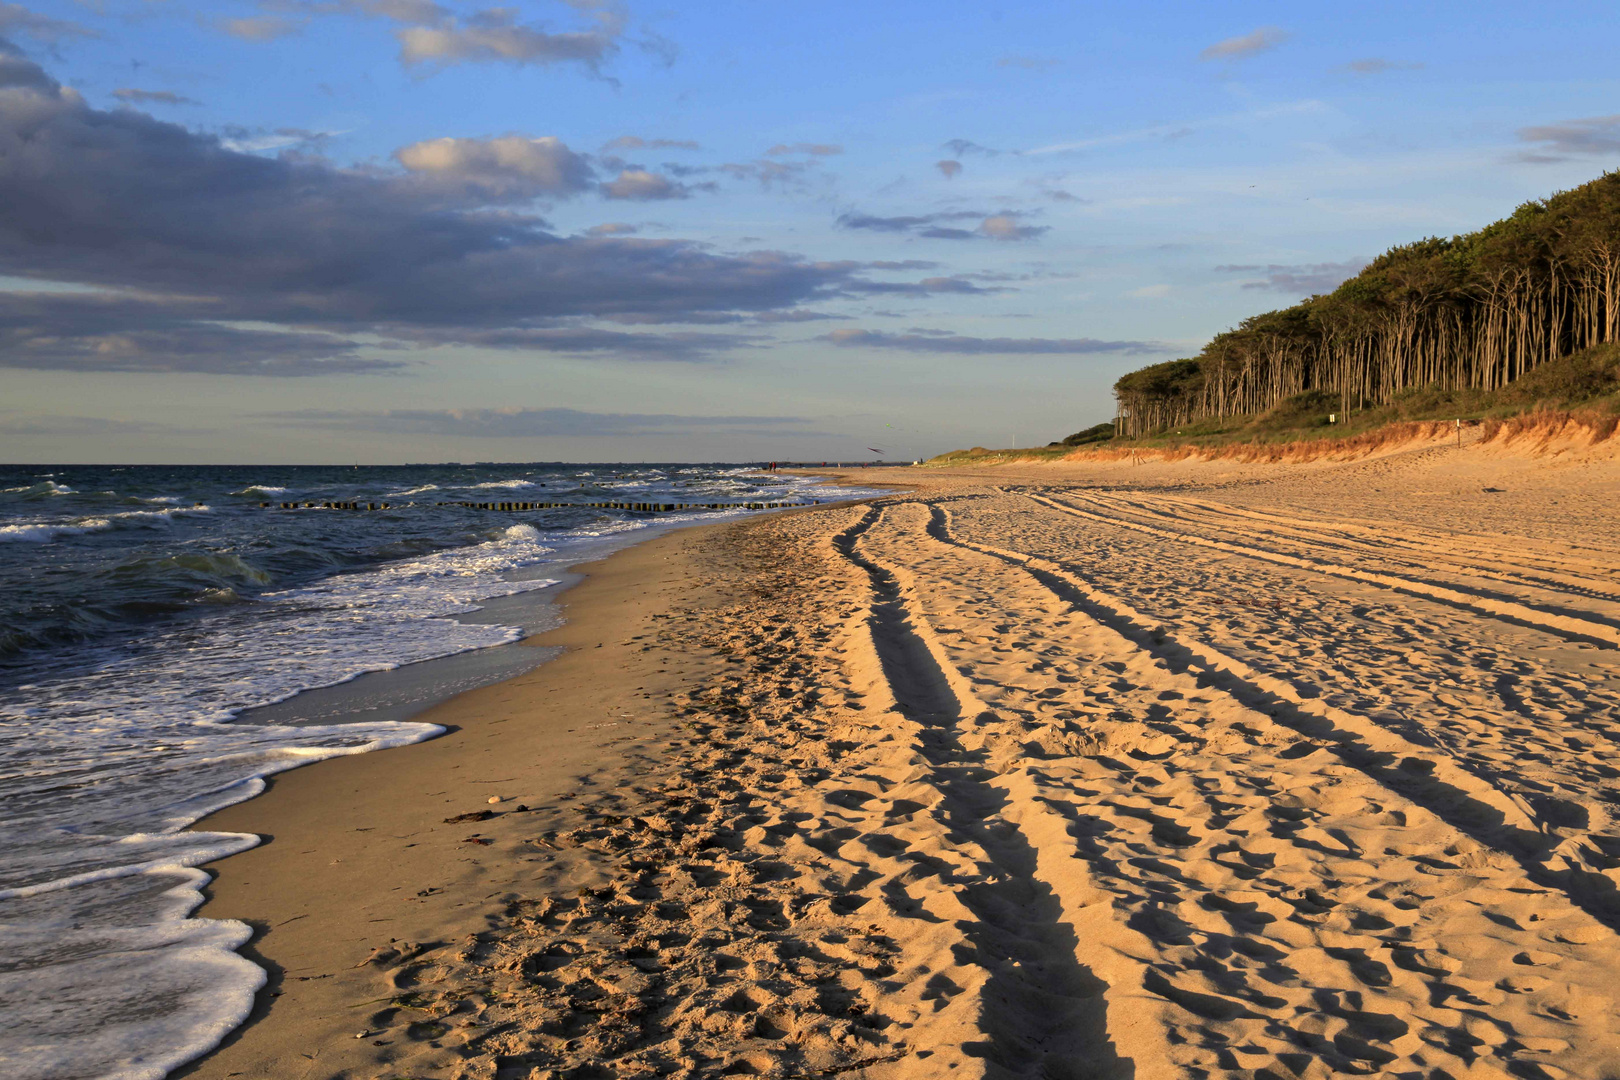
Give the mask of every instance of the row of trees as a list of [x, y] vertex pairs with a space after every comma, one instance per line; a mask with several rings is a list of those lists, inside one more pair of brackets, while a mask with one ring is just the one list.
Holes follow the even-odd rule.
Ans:
[[1259, 413], [1293, 395], [1314, 389], [1338, 397], [1342, 411], [1386, 403], [1406, 389], [1429, 386], [1450, 390], [1500, 388], [1542, 363], [1582, 349], [1620, 339], [1620, 172], [1613, 172], [1573, 190], [1521, 206], [1512, 216], [1473, 233], [1447, 239], [1431, 238], [1390, 250], [1330, 294], [1314, 296], [1290, 308], [1257, 315], [1213, 339], [1196, 358], [1157, 364], [1125, 375], [1115, 384], [1119, 435], [1133, 437], [1209, 418]]

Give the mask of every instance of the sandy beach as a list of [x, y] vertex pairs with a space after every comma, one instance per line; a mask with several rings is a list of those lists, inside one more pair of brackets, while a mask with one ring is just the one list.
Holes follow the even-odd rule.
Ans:
[[780, 1077], [1601, 1077], [1620, 1067], [1614, 972], [1620, 964], [1620, 769], [1612, 764], [1620, 729], [1620, 464], [1588, 447], [1456, 446], [1434, 439], [1359, 460], [1272, 464], [1098, 461], [883, 473], [915, 486], [875, 500], [669, 534], [597, 563], [563, 599], [566, 625], [531, 642], [564, 652], [527, 675], [455, 698], [420, 717], [452, 729], [431, 743], [321, 763], [278, 777], [268, 793], [200, 824], [267, 835], [264, 845], [221, 862], [204, 916], [246, 919], [259, 930], [250, 954], [272, 972], [253, 1020], [184, 1077]]

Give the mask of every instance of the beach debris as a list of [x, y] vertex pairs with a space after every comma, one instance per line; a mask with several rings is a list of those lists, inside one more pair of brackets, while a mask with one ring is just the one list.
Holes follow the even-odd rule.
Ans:
[[491, 810], [478, 810], [464, 813], [444, 819], [444, 823], [453, 823], [476, 822], [484, 821], [496, 816]]
[[493, 844], [494, 840], [475, 835], [464, 838], [461, 843], [471, 843], [483, 846], [489, 846]]
[[487, 802], [491, 805], [498, 804], [503, 801], [501, 796], [497, 795], [493, 795], [488, 798]]

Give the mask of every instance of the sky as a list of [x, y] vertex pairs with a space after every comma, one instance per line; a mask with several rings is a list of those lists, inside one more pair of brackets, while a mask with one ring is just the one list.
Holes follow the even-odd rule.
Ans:
[[1470, 230], [1620, 165], [1620, 93], [1613, 4], [998, 3], [518, 0], [496, 7], [450, 0], [0, 0], [0, 461], [229, 463], [810, 460], [915, 459], [963, 446], [1039, 446], [1113, 417], [1112, 383], [1129, 369], [1187, 354], [1242, 319], [1330, 289], [1390, 245]]

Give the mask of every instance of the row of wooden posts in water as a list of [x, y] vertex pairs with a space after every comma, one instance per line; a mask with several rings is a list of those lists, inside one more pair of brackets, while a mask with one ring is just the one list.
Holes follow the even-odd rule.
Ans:
[[[591, 508], [653, 513], [700, 509], [721, 510], [760, 510], [819, 505], [819, 499], [782, 502], [706, 503], [693, 504], [624, 502], [439, 502], [432, 505], [502, 512], [528, 511], [559, 508]], [[415, 507], [416, 503], [398, 504], [370, 502], [306, 502], [279, 502], [279, 510], [326, 509], [372, 511]], [[269, 509], [278, 505], [261, 501], [261, 508]]]

